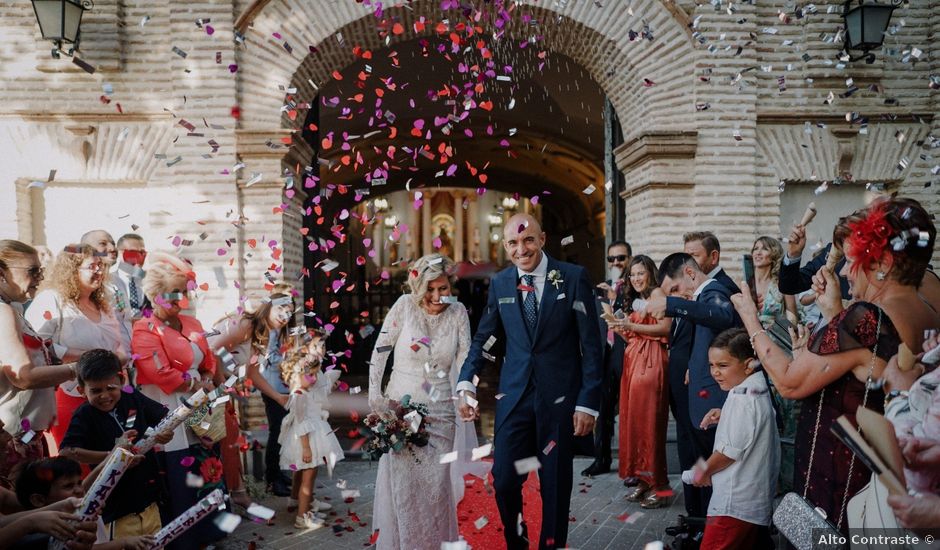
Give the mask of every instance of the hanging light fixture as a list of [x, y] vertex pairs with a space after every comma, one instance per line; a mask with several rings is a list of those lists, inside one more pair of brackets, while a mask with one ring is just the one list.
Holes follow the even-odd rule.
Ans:
[[[849, 61], [856, 61], [864, 58], [869, 65], [875, 61], [875, 54], [870, 51], [881, 47], [893, 12], [897, 5], [880, 4], [864, 0], [846, 0], [843, 15], [845, 26], [845, 35], [844, 48], [849, 57]], [[851, 56], [849, 50], [861, 50], [864, 54], [857, 56]]]
[[72, 55], [79, 45], [81, 20], [84, 12], [92, 7], [93, 3], [89, 0], [31, 0], [40, 28], [43, 39], [54, 41], [55, 46], [52, 51], [52, 56], [58, 58], [64, 42], [71, 45], [67, 54]]

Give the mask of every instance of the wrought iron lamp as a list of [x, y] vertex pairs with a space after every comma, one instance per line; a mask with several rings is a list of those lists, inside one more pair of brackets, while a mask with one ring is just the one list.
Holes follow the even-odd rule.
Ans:
[[52, 50], [52, 56], [58, 59], [63, 43], [71, 45], [66, 53], [71, 56], [79, 45], [81, 20], [84, 12], [92, 7], [93, 3], [89, 0], [32, 0], [35, 15], [38, 21], [43, 38], [52, 41], [55, 46]]
[[[845, 26], [845, 37], [844, 48], [849, 57], [849, 61], [856, 61], [864, 58], [869, 65], [875, 61], [875, 54], [870, 51], [881, 47], [893, 12], [897, 5], [880, 4], [864, 0], [846, 0], [843, 15]], [[861, 50], [864, 54], [857, 56], [853, 56], [848, 52], [851, 50]]]

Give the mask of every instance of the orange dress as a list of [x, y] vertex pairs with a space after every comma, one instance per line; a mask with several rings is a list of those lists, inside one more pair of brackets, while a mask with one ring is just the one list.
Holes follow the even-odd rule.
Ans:
[[[665, 445], [668, 409], [667, 376], [668, 355], [665, 346], [667, 339], [629, 332], [624, 357], [623, 372], [620, 387], [619, 416], [619, 474], [621, 478], [636, 477], [655, 488], [668, 484], [666, 468]], [[642, 312], [632, 312], [628, 318], [633, 324], [654, 325], [658, 321]]]

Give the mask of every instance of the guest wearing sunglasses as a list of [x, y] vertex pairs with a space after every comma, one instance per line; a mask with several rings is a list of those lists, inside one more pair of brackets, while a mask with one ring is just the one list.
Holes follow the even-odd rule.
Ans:
[[[599, 320], [601, 332], [607, 344], [605, 348], [604, 367], [601, 390], [601, 404], [594, 434], [594, 462], [580, 473], [585, 476], [595, 476], [610, 472], [612, 460], [611, 442], [614, 434], [614, 418], [617, 414], [624, 353], [626, 344], [624, 338], [616, 338], [603, 319]], [[610, 244], [607, 251], [608, 280], [598, 285], [599, 292], [598, 299], [611, 305], [614, 312], [623, 308], [623, 293], [619, 291], [625, 282], [624, 274], [632, 256], [632, 248], [628, 242], [618, 239]], [[603, 311], [602, 306], [597, 304], [597, 311]]]
[[42, 432], [49, 428], [55, 416], [55, 385], [73, 380], [75, 376], [75, 364], [57, 365], [49, 342], [41, 337], [23, 316], [22, 304], [33, 296], [43, 279], [43, 270], [36, 250], [25, 243], [13, 240], [0, 240], [0, 367], [0, 425], [0, 486], [11, 490], [19, 469], [27, 461], [49, 455]]
[[[42, 338], [51, 339], [60, 358], [67, 362], [75, 361], [86, 351], [99, 348], [113, 351], [124, 366], [130, 358], [130, 343], [112, 306], [111, 296], [106, 284], [107, 270], [103, 259], [91, 246], [77, 244], [68, 246], [56, 257], [50, 277], [26, 311], [26, 318]], [[50, 430], [57, 444], [61, 442], [67, 430], [73, 411], [86, 400], [78, 391], [76, 381], [60, 384], [56, 392], [56, 408], [57, 420]]]
[[110, 284], [113, 290], [115, 306], [120, 316], [129, 341], [133, 323], [141, 318], [143, 310], [152, 307], [143, 292], [143, 280], [145, 273], [142, 268], [147, 256], [147, 252], [143, 238], [139, 234], [127, 233], [119, 238], [117, 242], [117, 265], [112, 271], [110, 277]]

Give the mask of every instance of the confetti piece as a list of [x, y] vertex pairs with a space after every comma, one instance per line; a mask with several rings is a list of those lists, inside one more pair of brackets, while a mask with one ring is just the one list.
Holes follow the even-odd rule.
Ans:
[[545, 447], [542, 452], [545, 456], [549, 455], [556, 445], [556, 442], [552, 439]]
[[440, 464], [446, 464], [455, 462], [458, 458], [458, 451], [453, 451], [441, 455], [439, 461]]
[[492, 451], [492, 444], [486, 444], [479, 447], [472, 449], [472, 453], [471, 460], [474, 461], [480, 460], [490, 455]]
[[518, 475], [525, 475], [533, 471], [539, 470], [542, 466], [537, 457], [534, 456], [514, 461], [514, 466]]
[[186, 479], [186, 486], [192, 488], [200, 488], [204, 486], [205, 481], [201, 475], [198, 475], [191, 472], [187, 472]]
[[248, 514], [262, 519], [266, 521], [271, 519], [275, 516], [275, 511], [271, 509], [256, 503], [251, 503], [248, 507], [246, 511]]
[[220, 530], [226, 533], [232, 533], [240, 525], [242, 517], [228, 512], [220, 512], [214, 520], [215, 525]]
[[481, 516], [481, 517], [476, 520], [475, 519], [474, 525], [477, 530], [480, 530], [484, 528], [489, 522], [488, 518], [485, 516]]
[[181, 459], [180, 463], [183, 467], [188, 468], [192, 466], [195, 462], [195, 458], [192, 456], [187, 456], [182, 459]]

